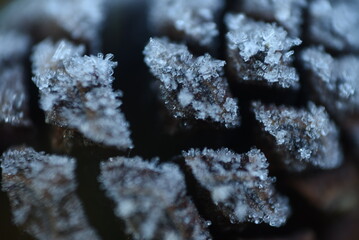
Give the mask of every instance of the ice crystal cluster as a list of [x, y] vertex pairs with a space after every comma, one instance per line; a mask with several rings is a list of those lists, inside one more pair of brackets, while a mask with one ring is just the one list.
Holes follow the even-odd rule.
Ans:
[[168, 163], [164, 164], [158, 164], [154, 159], [151, 163], [138, 157], [131, 158], [119, 157], [109, 159], [101, 164], [101, 170], [100, 181], [107, 194], [116, 204], [115, 214], [125, 222], [127, 231], [130, 234], [136, 239], [149, 239], [182, 240], [191, 239], [204, 240], [211, 239], [205, 223], [198, 214], [197, 210], [192, 202], [186, 194], [186, 188], [183, 176], [176, 165]]
[[310, 102], [306, 108], [300, 109], [296, 109], [292, 107], [270, 105], [266, 105], [259, 102], [253, 102], [252, 107], [256, 119], [265, 133], [274, 138], [274, 150], [281, 154], [281, 159], [288, 169], [296, 171], [301, 171], [305, 169], [309, 166], [327, 169], [338, 167], [342, 161], [342, 157], [339, 142], [339, 133], [337, 128], [334, 123], [330, 120], [328, 115], [324, 108], [316, 106]]
[[226, 36], [227, 44], [228, 64], [239, 81], [250, 82], [270, 86], [274, 86], [282, 88], [299, 88], [299, 77], [295, 69], [292, 65], [292, 56], [294, 52], [291, 48], [301, 44], [300, 38], [293, 38], [289, 37], [287, 32], [282, 28], [273, 23], [267, 23], [255, 21], [242, 14], [228, 14], [225, 19], [226, 25], [229, 31]]
[[301, 54], [301, 61], [310, 74], [309, 81], [311, 87], [314, 92], [316, 98], [337, 118], [343, 120], [352, 114], [359, 114], [359, 70], [359, 57], [354, 55], [347, 55], [335, 58], [330, 55], [331, 54], [326, 53], [322, 47], [312, 47], [304, 50]]
[[359, 7], [359, 1], [355, 0], [312, 0], [309, 5], [309, 16], [311, 24], [309, 26], [310, 38], [317, 43], [322, 44], [329, 48], [336, 50], [343, 51], [343, 50], [348, 51], [352, 50], [357, 51], [359, 50], [359, 29], [356, 27], [359, 23], [359, 15], [357, 14]]
[[144, 52], [146, 65], [147, 64], [151, 72], [160, 82], [161, 96], [167, 108], [177, 118], [207, 120], [218, 123], [230, 127], [238, 126], [240, 122], [238, 112], [237, 100], [231, 97], [229, 90], [227, 81], [224, 75], [224, 61], [214, 59], [208, 54], [197, 57], [193, 56], [185, 45], [172, 43], [165, 39], [152, 38], [145, 48]]
[[247, 14], [248, 16], [252, 16], [255, 18], [259, 18], [266, 21], [275, 21], [282, 26], [293, 36], [299, 36], [301, 32], [301, 28], [303, 13], [303, 8], [307, 6], [307, 0], [241, 0], [243, 1], [238, 1], [240, 10]]
[[171, 0], [149, 0], [150, 12], [150, 21], [152, 29], [159, 33], [165, 34], [172, 31], [181, 36], [180, 38], [185, 40], [188, 42], [192, 42], [204, 47], [208, 47], [214, 44], [215, 37], [219, 35], [218, 27], [216, 21], [220, 11], [224, 5], [223, 1], [219, 0], [202, 0], [200, 1], [184, 0], [175, 1]]
[[84, 214], [81, 203], [76, 194], [75, 161], [73, 158], [55, 155], [48, 155], [41, 152], [36, 152], [32, 148], [23, 147], [13, 148], [4, 153], [1, 158], [2, 178], [2, 190], [8, 193], [13, 213], [13, 218], [14, 222], [39, 240], [57, 239], [61, 240], [70, 239], [76, 240], [85, 239], [94, 240], [99, 239], [96, 233], [88, 223]]
[[238, 223], [250, 221], [257, 223], [264, 222], [277, 227], [281, 226], [285, 223], [290, 211], [287, 198], [281, 196], [276, 193], [273, 184], [276, 179], [268, 176], [268, 163], [263, 153], [257, 149], [253, 149], [244, 154], [237, 154], [225, 148], [217, 150], [207, 149], [202, 150], [194, 149], [189, 150], [182, 153], [186, 163], [190, 168], [196, 180], [206, 189], [210, 192], [211, 198], [215, 205], [224, 216], [228, 218], [231, 223]]
[[22, 65], [22, 61], [28, 50], [29, 44], [29, 39], [24, 35], [12, 31], [8, 32], [0, 32], [0, 122], [3, 123], [15, 126], [29, 126], [31, 121], [28, 116], [28, 94], [26, 90], [24, 78], [24, 71]]
[[114, 92], [111, 85], [114, 79], [112, 76], [113, 68], [118, 64], [112, 61], [113, 56], [112, 54], [92, 56], [83, 56], [84, 50], [84, 46], [80, 45], [78, 46], [64, 40], [54, 43], [49, 40], [45, 40], [36, 46], [32, 56], [33, 66], [34, 82], [41, 92], [40, 106], [46, 113], [46, 122], [62, 127], [75, 128], [86, 137], [96, 142], [102, 143], [109, 146], [114, 146], [120, 149], [132, 148], [132, 142], [130, 138], [129, 125], [124, 116], [118, 109], [122, 103], [118, 98], [123, 94], [120, 92]]

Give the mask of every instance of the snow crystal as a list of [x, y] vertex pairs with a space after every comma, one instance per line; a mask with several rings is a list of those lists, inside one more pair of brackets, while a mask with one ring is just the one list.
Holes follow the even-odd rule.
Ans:
[[95, 239], [99, 239], [96, 233], [90, 226], [87, 221], [80, 202], [76, 195], [75, 160], [71, 158], [54, 155], [47, 155], [42, 152], [36, 152], [31, 148], [22, 147], [10, 149], [1, 156], [2, 179], [2, 190], [8, 193], [12, 210], [14, 223], [22, 228], [37, 239]]
[[238, 126], [240, 122], [238, 112], [237, 100], [231, 98], [226, 78], [224, 76], [224, 61], [214, 59], [208, 54], [196, 58], [190, 53], [185, 45], [172, 43], [165, 39], [152, 38], [144, 50], [146, 64], [149, 66], [151, 72], [161, 83], [160, 88], [162, 97], [169, 111], [177, 118], [191, 119], [192, 118], [211, 121], [223, 124], [227, 127], [233, 127]]
[[[103, 20], [104, 4], [106, 0], [34, 0], [30, 1], [26, 0], [18, 0], [13, 2], [4, 10], [1, 20], [0, 18], [2, 27], [9, 29], [16, 29], [24, 31], [33, 31], [35, 27], [37, 31], [45, 31], [47, 34], [52, 32], [58, 34], [53, 31], [54, 23], [59, 27], [70, 34], [73, 38], [77, 39], [86, 40], [90, 43], [97, 41], [98, 37], [99, 29]], [[24, 11], [19, 11], [20, 8]]]
[[310, 20], [309, 29], [311, 40], [330, 48], [341, 51], [342, 50], [359, 50], [359, 30], [357, 27], [359, 23], [359, 17], [358, 13], [359, 5], [359, 1], [353, 0], [314, 0], [310, 2], [309, 9], [309, 16]]
[[307, 6], [307, 0], [244, 0], [240, 2], [241, 10], [242, 11], [249, 16], [257, 17], [264, 20], [271, 21], [275, 21], [282, 26], [293, 36], [299, 36], [301, 31], [302, 17], [302, 12], [303, 8]]
[[185, 0], [179, 0], [175, 1], [171, 0], [149, 0], [150, 12], [150, 18], [151, 28], [156, 30], [158, 32], [164, 32], [170, 29], [174, 29], [177, 35], [180, 35], [189, 42], [193, 42], [205, 47], [213, 45], [214, 39], [219, 33], [216, 23], [216, 19], [224, 5], [222, 0], [203, 0], [199, 1]]
[[337, 128], [334, 123], [330, 120], [325, 108], [317, 106], [310, 102], [306, 108], [297, 109], [292, 107], [269, 105], [264, 105], [255, 101], [252, 105], [252, 109], [255, 115], [256, 120], [260, 123], [261, 129], [274, 138], [275, 144], [275, 151], [280, 155], [283, 162], [289, 170], [297, 171], [301, 171], [305, 169], [309, 166], [325, 169], [329, 169], [337, 167], [342, 163], [342, 154], [339, 143], [339, 133]]
[[350, 55], [334, 58], [330, 55], [326, 53], [322, 47], [312, 47], [304, 50], [301, 54], [301, 59], [305, 68], [310, 72], [310, 76], [309, 81], [311, 86], [320, 102], [325, 105], [329, 112], [338, 118], [344, 119], [347, 118], [349, 113], [359, 113], [359, 70], [359, 57]]
[[227, 47], [228, 61], [230, 68], [233, 72], [240, 80], [260, 84], [285, 88], [293, 88], [295, 89], [299, 87], [299, 78], [295, 68], [291, 66], [293, 52], [291, 48], [301, 44], [301, 40], [297, 38], [291, 38], [287, 36], [287, 32], [281, 27], [271, 24], [252, 20], [241, 14], [226, 14], [225, 21], [229, 31], [226, 36], [227, 42]]
[[263, 153], [257, 149], [253, 149], [245, 154], [237, 154], [225, 148], [217, 150], [207, 149], [202, 150], [194, 149], [182, 153], [186, 163], [190, 168], [194, 176], [201, 185], [211, 193], [212, 200], [218, 209], [233, 223], [238, 223], [250, 221], [257, 224], [263, 222], [267, 223], [272, 226], [278, 227], [284, 224], [290, 212], [287, 198], [283, 197], [276, 193], [273, 184], [275, 179], [268, 176], [268, 163]]
[[109, 146], [114, 146], [120, 149], [132, 148], [132, 143], [130, 136], [129, 125], [124, 116], [118, 109], [122, 103], [118, 98], [122, 93], [113, 91], [111, 86], [114, 79], [112, 76], [114, 67], [118, 64], [110, 60], [114, 57], [111, 54], [94, 56], [82, 56], [84, 52], [84, 46], [76, 46], [66, 41], [61, 41], [55, 44], [47, 39], [36, 46], [32, 56], [34, 81], [41, 93], [40, 106], [46, 113], [46, 122], [63, 127], [75, 128], [86, 137], [96, 142], [102, 143]]
[[111, 158], [106, 162], [101, 163], [101, 174], [99, 179], [108, 196], [114, 201], [116, 205], [115, 214], [125, 222], [127, 232], [133, 235], [134, 239], [177, 239], [181, 240], [190, 239], [203, 240], [210, 239], [205, 223], [200, 217], [194, 205], [186, 195], [186, 190], [184, 178], [176, 165], [167, 163], [159, 165], [156, 161], [146, 162], [139, 157], [131, 158], [118, 157]]

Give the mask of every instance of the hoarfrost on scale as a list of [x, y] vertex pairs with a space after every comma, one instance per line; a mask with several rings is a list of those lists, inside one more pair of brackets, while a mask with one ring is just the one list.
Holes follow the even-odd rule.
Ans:
[[68, 239], [78, 240], [82, 239], [97, 240], [99, 238], [87, 221], [81, 203], [76, 194], [75, 160], [71, 158], [54, 155], [48, 155], [42, 152], [36, 152], [32, 148], [21, 147], [17, 148], [13, 148], [4, 153], [1, 158], [2, 178], [2, 190], [8, 193], [10, 201], [14, 223], [39, 240], [55, 239], [63, 240]]
[[237, 154], [225, 148], [217, 150], [207, 149], [202, 150], [196, 149], [189, 150], [182, 153], [186, 163], [190, 168], [196, 180], [206, 189], [210, 192], [212, 200], [217, 208], [233, 223], [251, 222], [258, 223], [264, 222], [272, 226], [278, 227], [284, 224], [290, 212], [287, 198], [276, 193], [273, 184], [276, 179], [268, 176], [268, 163], [263, 153], [257, 149], [253, 149], [245, 154]]
[[186, 188], [184, 178], [176, 165], [168, 163], [164, 164], [159, 164], [153, 160], [152, 162], [147, 162], [138, 157], [131, 158], [119, 157], [111, 158], [106, 162], [101, 163], [101, 174], [99, 179], [108, 196], [114, 201], [116, 205], [115, 214], [125, 222], [126, 226], [126, 231], [136, 239], [169, 239], [184, 240], [188, 239], [203, 240], [211, 239], [205, 223], [199, 215], [193, 203], [186, 194]]
[[28, 53], [28, 48], [30, 43], [29, 38], [22, 34], [12, 31], [8, 32], [0, 32], [0, 123], [9, 124], [13, 126], [28, 126], [32, 123], [28, 115], [28, 92], [27, 94], [24, 78], [24, 70], [22, 66], [23, 57]]
[[339, 132], [336, 126], [330, 119], [324, 107], [319, 107], [310, 102], [306, 108], [297, 109], [292, 107], [269, 105], [265, 105], [259, 102], [252, 103], [252, 110], [263, 131], [274, 139], [274, 151], [277, 151], [286, 167], [290, 170], [301, 171], [310, 166], [325, 169], [329, 169], [337, 167], [341, 164], [343, 158], [339, 142]]
[[359, 1], [355, 0], [314, 0], [310, 1], [309, 10], [309, 35], [314, 42], [324, 45], [329, 48], [340, 51], [359, 51], [359, 29], [355, 26], [358, 26], [359, 22], [358, 7], [359, 9]]
[[149, 0], [150, 12], [150, 21], [152, 28], [159, 32], [164, 32], [168, 31], [171, 32], [170, 29], [174, 29], [177, 35], [181, 35], [181, 37], [189, 42], [193, 42], [201, 46], [208, 47], [214, 44], [214, 39], [219, 33], [218, 28], [216, 23], [216, 19], [224, 5], [223, 1], [219, 0], [203, 0], [199, 1], [185, 0], [172, 1], [174, 0]]
[[314, 91], [315, 96], [321, 103], [325, 105], [329, 112], [338, 119], [344, 120], [351, 114], [359, 114], [359, 64], [359, 57], [354, 55], [349, 55], [333, 58], [330, 54], [326, 53], [322, 47], [312, 47], [304, 50], [301, 54], [301, 60], [305, 69], [307, 69], [310, 74], [309, 81], [311, 87]]
[[258, 22], [251, 19], [242, 14], [226, 14], [225, 21], [229, 31], [226, 36], [227, 44], [227, 51], [228, 63], [232, 72], [239, 81], [248, 82], [270, 86], [274, 86], [282, 88], [290, 88], [297, 89], [299, 86], [299, 77], [295, 68], [291, 65], [294, 51], [290, 49], [301, 44], [301, 40], [297, 38], [291, 38], [283, 28], [276, 25], [262, 22]]
[[255, 18], [259, 18], [263, 20], [270, 21], [276, 21], [280, 25], [284, 27], [292, 36], [299, 36], [301, 32], [301, 27], [303, 15], [302, 14], [303, 8], [307, 7], [307, 0], [240, 0], [240, 10], [249, 16], [253, 16]]
[[33, 80], [41, 92], [40, 106], [46, 112], [46, 122], [62, 127], [67, 127], [76, 129], [92, 141], [115, 147], [122, 149], [132, 148], [132, 143], [130, 136], [129, 125], [124, 116], [118, 109], [122, 103], [118, 98], [123, 94], [119, 92], [112, 91], [113, 73], [113, 69], [118, 63], [111, 61], [113, 57], [112, 54], [93, 56], [82, 56], [85, 48], [81, 45], [77, 46], [67, 41], [60, 41], [57, 43], [53, 43], [49, 40], [45, 40], [35, 47], [32, 57], [34, 75]]
[[[3, 14], [0, 18], [1, 21], [0, 26], [7, 29], [16, 29], [19, 31], [34, 31], [38, 33], [42, 31], [46, 32], [47, 36], [52, 33], [57, 36], [58, 32], [54, 28], [54, 23], [73, 38], [88, 41], [92, 44], [98, 41], [98, 34], [104, 16], [104, 4], [106, 0], [34, 0], [30, 1], [26, 0], [18, 0], [12, 2], [8, 7], [3, 10]], [[19, 9], [26, 9], [26, 11], [19, 11]]]
[[145, 61], [151, 72], [160, 82], [160, 87], [162, 98], [168, 110], [177, 118], [206, 120], [224, 125], [228, 128], [238, 126], [240, 123], [238, 112], [237, 100], [231, 97], [227, 81], [224, 75], [224, 61], [213, 59], [210, 55], [206, 54], [203, 56], [195, 57], [190, 53], [185, 45], [172, 43], [165, 39], [152, 38], [144, 49]]

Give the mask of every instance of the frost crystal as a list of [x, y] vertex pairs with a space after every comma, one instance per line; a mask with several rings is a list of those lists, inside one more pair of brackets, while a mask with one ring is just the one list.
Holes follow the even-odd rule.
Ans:
[[148, 162], [144, 161], [139, 157], [131, 158], [117, 157], [101, 164], [101, 172], [100, 181], [107, 194], [116, 204], [115, 214], [119, 217], [124, 220], [128, 233], [132, 234], [135, 239], [141, 239], [145, 240], [150, 239], [183, 240], [187, 239], [202, 240], [211, 239], [204, 222], [200, 217], [194, 205], [186, 195], [186, 189], [183, 175], [179, 170], [177, 166], [173, 164], [166, 164], [158, 165], [157, 162]]
[[289, 49], [300, 44], [301, 40], [297, 38], [291, 38], [287, 36], [287, 32], [281, 27], [272, 24], [261, 22], [257, 22], [248, 18], [242, 14], [232, 15], [234, 14], [227, 14], [225, 20], [227, 27], [229, 31], [226, 36], [227, 42], [228, 63], [233, 74], [242, 81], [279, 87], [284, 88], [299, 88], [299, 78], [295, 68], [291, 66], [293, 52]]
[[274, 139], [274, 151], [278, 153], [282, 161], [289, 170], [297, 171], [301, 171], [310, 166], [325, 169], [329, 169], [337, 167], [342, 163], [342, 153], [339, 144], [339, 133], [336, 127], [329, 117], [323, 106], [319, 107], [310, 102], [307, 109], [296, 109], [291, 107], [270, 105], [264, 105], [258, 102], [253, 102], [252, 107], [256, 119], [259, 123], [263, 131], [268, 135], [270, 139]]
[[84, 46], [76, 46], [66, 41], [61, 41], [55, 44], [47, 39], [35, 47], [32, 57], [34, 75], [33, 80], [41, 92], [40, 106], [46, 113], [46, 122], [63, 127], [75, 128], [86, 137], [96, 142], [102, 143], [109, 146], [114, 146], [120, 149], [132, 148], [132, 142], [130, 138], [129, 126], [124, 116], [118, 109], [122, 103], [118, 98], [122, 93], [113, 91], [111, 85], [113, 81], [113, 68], [118, 64], [110, 60], [114, 57], [111, 54], [94, 56], [82, 56], [84, 52]]
[[359, 5], [359, 1], [355, 0], [312, 0], [309, 6], [309, 14], [310, 20], [309, 29], [310, 33], [309, 35], [312, 39], [314, 41], [336, 50], [359, 50], [359, 29], [356, 27], [359, 23], [359, 17], [358, 13]]
[[236, 99], [230, 97], [230, 94], [227, 81], [224, 75], [223, 65], [225, 65], [224, 61], [214, 59], [208, 54], [196, 58], [190, 53], [185, 45], [171, 43], [165, 39], [159, 39], [155, 38], [150, 40], [144, 51], [145, 57], [145, 61], [153, 75], [160, 81], [160, 89], [162, 93], [162, 97], [169, 111], [177, 118], [206, 120], [223, 124], [227, 127], [233, 127], [238, 126], [240, 122], [238, 114], [238, 108]]
[[2, 190], [8, 193], [12, 210], [14, 223], [38, 239], [44, 240], [51, 239], [57, 239], [61, 240], [70, 239], [78, 240], [83, 239], [99, 239], [94, 231], [90, 226], [87, 221], [80, 202], [76, 194], [76, 181], [74, 173], [75, 167], [75, 160], [70, 158], [54, 155], [47, 155], [41, 152], [37, 152], [30, 148], [26, 148], [22, 147], [9, 150], [3, 154], [1, 159], [2, 177]]
[[302, 12], [303, 8], [307, 6], [307, 0], [242, 0], [241, 3], [241, 10], [249, 16], [257, 17], [264, 20], [271, 21], [276, 21], [282, 26], [293, 36], [299, 36], [301, 31], [300, 29], [302, 22]]
[[213, 45], [214, 39], [219, 33], [215, 21], [220, 11], [223, 7], [223, 1], [219, 0], [203, 0], [199, 1], [185, 0], [179, 0], [175, 1], [171, 0], [149, 0], [150, 12], [150, 17], [151, 27], [155, 29], [159, 32], [174, 30], [176, 34], [190, 42], [193, 42], [206, 47]]
[[21, 63], [23, 57], [28, 52], [29, 40], [26, 36], [15, 32], [0, 32], [0, 123], [10, 124], [14, 126], [29, 126], [31, 121], [28, 116], [28, 94], [27, 94], [24, 81], [23, 70]]
[[310, 72], [310, 77], [309, 79], [310, 85], [319, 101], [326, 106], [329, 112], [333, 114], [336, 118], [344, 119], [348, 117], [348, 114], [359, 113], [359, 70], [359, 57], [351, 55], [334, 58], [325, 52], [323, 48], [319, 47], [314, 47], [304, 50], [301, 54], [301, 59], [305, 68]]
[[193, 149], [182, 153], [185, 159], [186, 164], [190, 167], [195, 178], [202, 186], [210, 192], [212, 200], [221, 213], [233, 223], [238, 223], [250, 221], [257, 224], [263, 222], [270, 224], [272, 226], [278, 227], [284, 224], [290, 212], [287, 198], [281, 196], [276, 193], [273, 185], [275, 178], [268, 177], [268, 163], [263, 153], [257, 149], [253, 149], [245, 154], [236, 154], [224, 148], [219, 150], [204, 149], [203, 152], [197, 149]]
[[[103, 20], [103, 5], [106, 0], [34, 0], [30, 1], [26, 0], [16, 0], [6, 8], [1, 19], [3, 27], [10, 29], [16, 29], [24, 31], [44, 31], [48, 33], [52, 31], [54, 27], [54, 23], [59, 27], [70, 34], [73, 38], [90, 41], [96, 41], [99, 28]], [[27, 10], [25, 11], [18, 11], [20, 9]]]

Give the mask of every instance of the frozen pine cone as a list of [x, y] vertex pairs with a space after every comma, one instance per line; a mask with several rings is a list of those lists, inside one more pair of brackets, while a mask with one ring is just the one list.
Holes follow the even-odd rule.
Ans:
[[11, 240], [55, 239], [163, 240], [264, 240], [359, 240], [359, 193], [357, 189], [359, 174], [359, 100], [358, 93], [359, 61], [358, 0], [30, 0], [0, 0], [0, 157], [2, 176], [0, 198], [0, 239]]
[[183, 240], [187, 239], [206, 240], [211, 239], [210, 235], [207, 229], [206, 223], [199, 215], [193, 203], [187, 195], [184, 178], [178, 167], [173, 164], [160, 164], [152, 160], [152, 162], [147, 162], [139, 157], [132, 158], [118, 157], [116, 158], [110, 158], [108, 161], [101, 164], [101, 175], [99, 179], [108, 196], [115, 202], [116, 206], [115, 214], [125, 222], [126, 228], [126, 232], [132, 235], [134, 239], [174, 239]]
[[255, 21], [242, 14], [228, 14], [225, 18], [226, 25], [229, 32], [226, 35], [227, 58], [230, 70], [238, 81], [267, 86], [273, 86], [281, 88], [292, 88], [297, 89], [299, 86], [299, 77], [296, 70], [292, 65], [293, 56], [293, 52], [292, 48], [301, 44], [301, 40], [297, 38], [291, 38], [283, 28], [273, 24]]
[[50, 239], [54, 239], [63, 240], [67, 239], [78, 240], [82, 239], [95, 240], [100, 239], [87, 221], [86, 216], [83, 210], [81, 203], [76, 194], [75, 160], [64, 156], [48, 155], [42, 152], [37, 152], [31, 148], [21, 147], [13, 148], [4, 153], [1, 158], [2, 178], [2, 190], [8, 194], [11, 203], [13, 222], [34, 237], [41, 240]]
[[224, 76], [224, 69], [225, 61], [213, 59], [209, 54], [197, 57], [193, 56], [185, 45], [172, 43], [165, 39], [160, 39], [154, 38], [149, 41], [144, 51], [146, 64], [148, 65], [151, 72], [160, 82], [160, 91], [161, 97], [167, 108], [175, 118], [205, 120], [221, 124], [229, 128], [238, 126], [240, 123], [238, 112], [237, 100], [231, 97], [227, 81]]
[[319, 107], [310, 102], [306, 108], [297, 109], [292, 107], [270, 105], [266, 105], [255, 101], [252, 105], [252, 109], [262, 131], [263, 137], [267, 143], [272, 147], [269, 149], [279, 155], [279, 159], [287, 169], [295, 171], [301, 171], [309, 167], [313, 167], [325, 169], [329, 169], [337, 167], [341, 164], [343, 158], [339, 141], [339, 132], [335, 124], [329, 118], [329, 116], [323, 107]]

